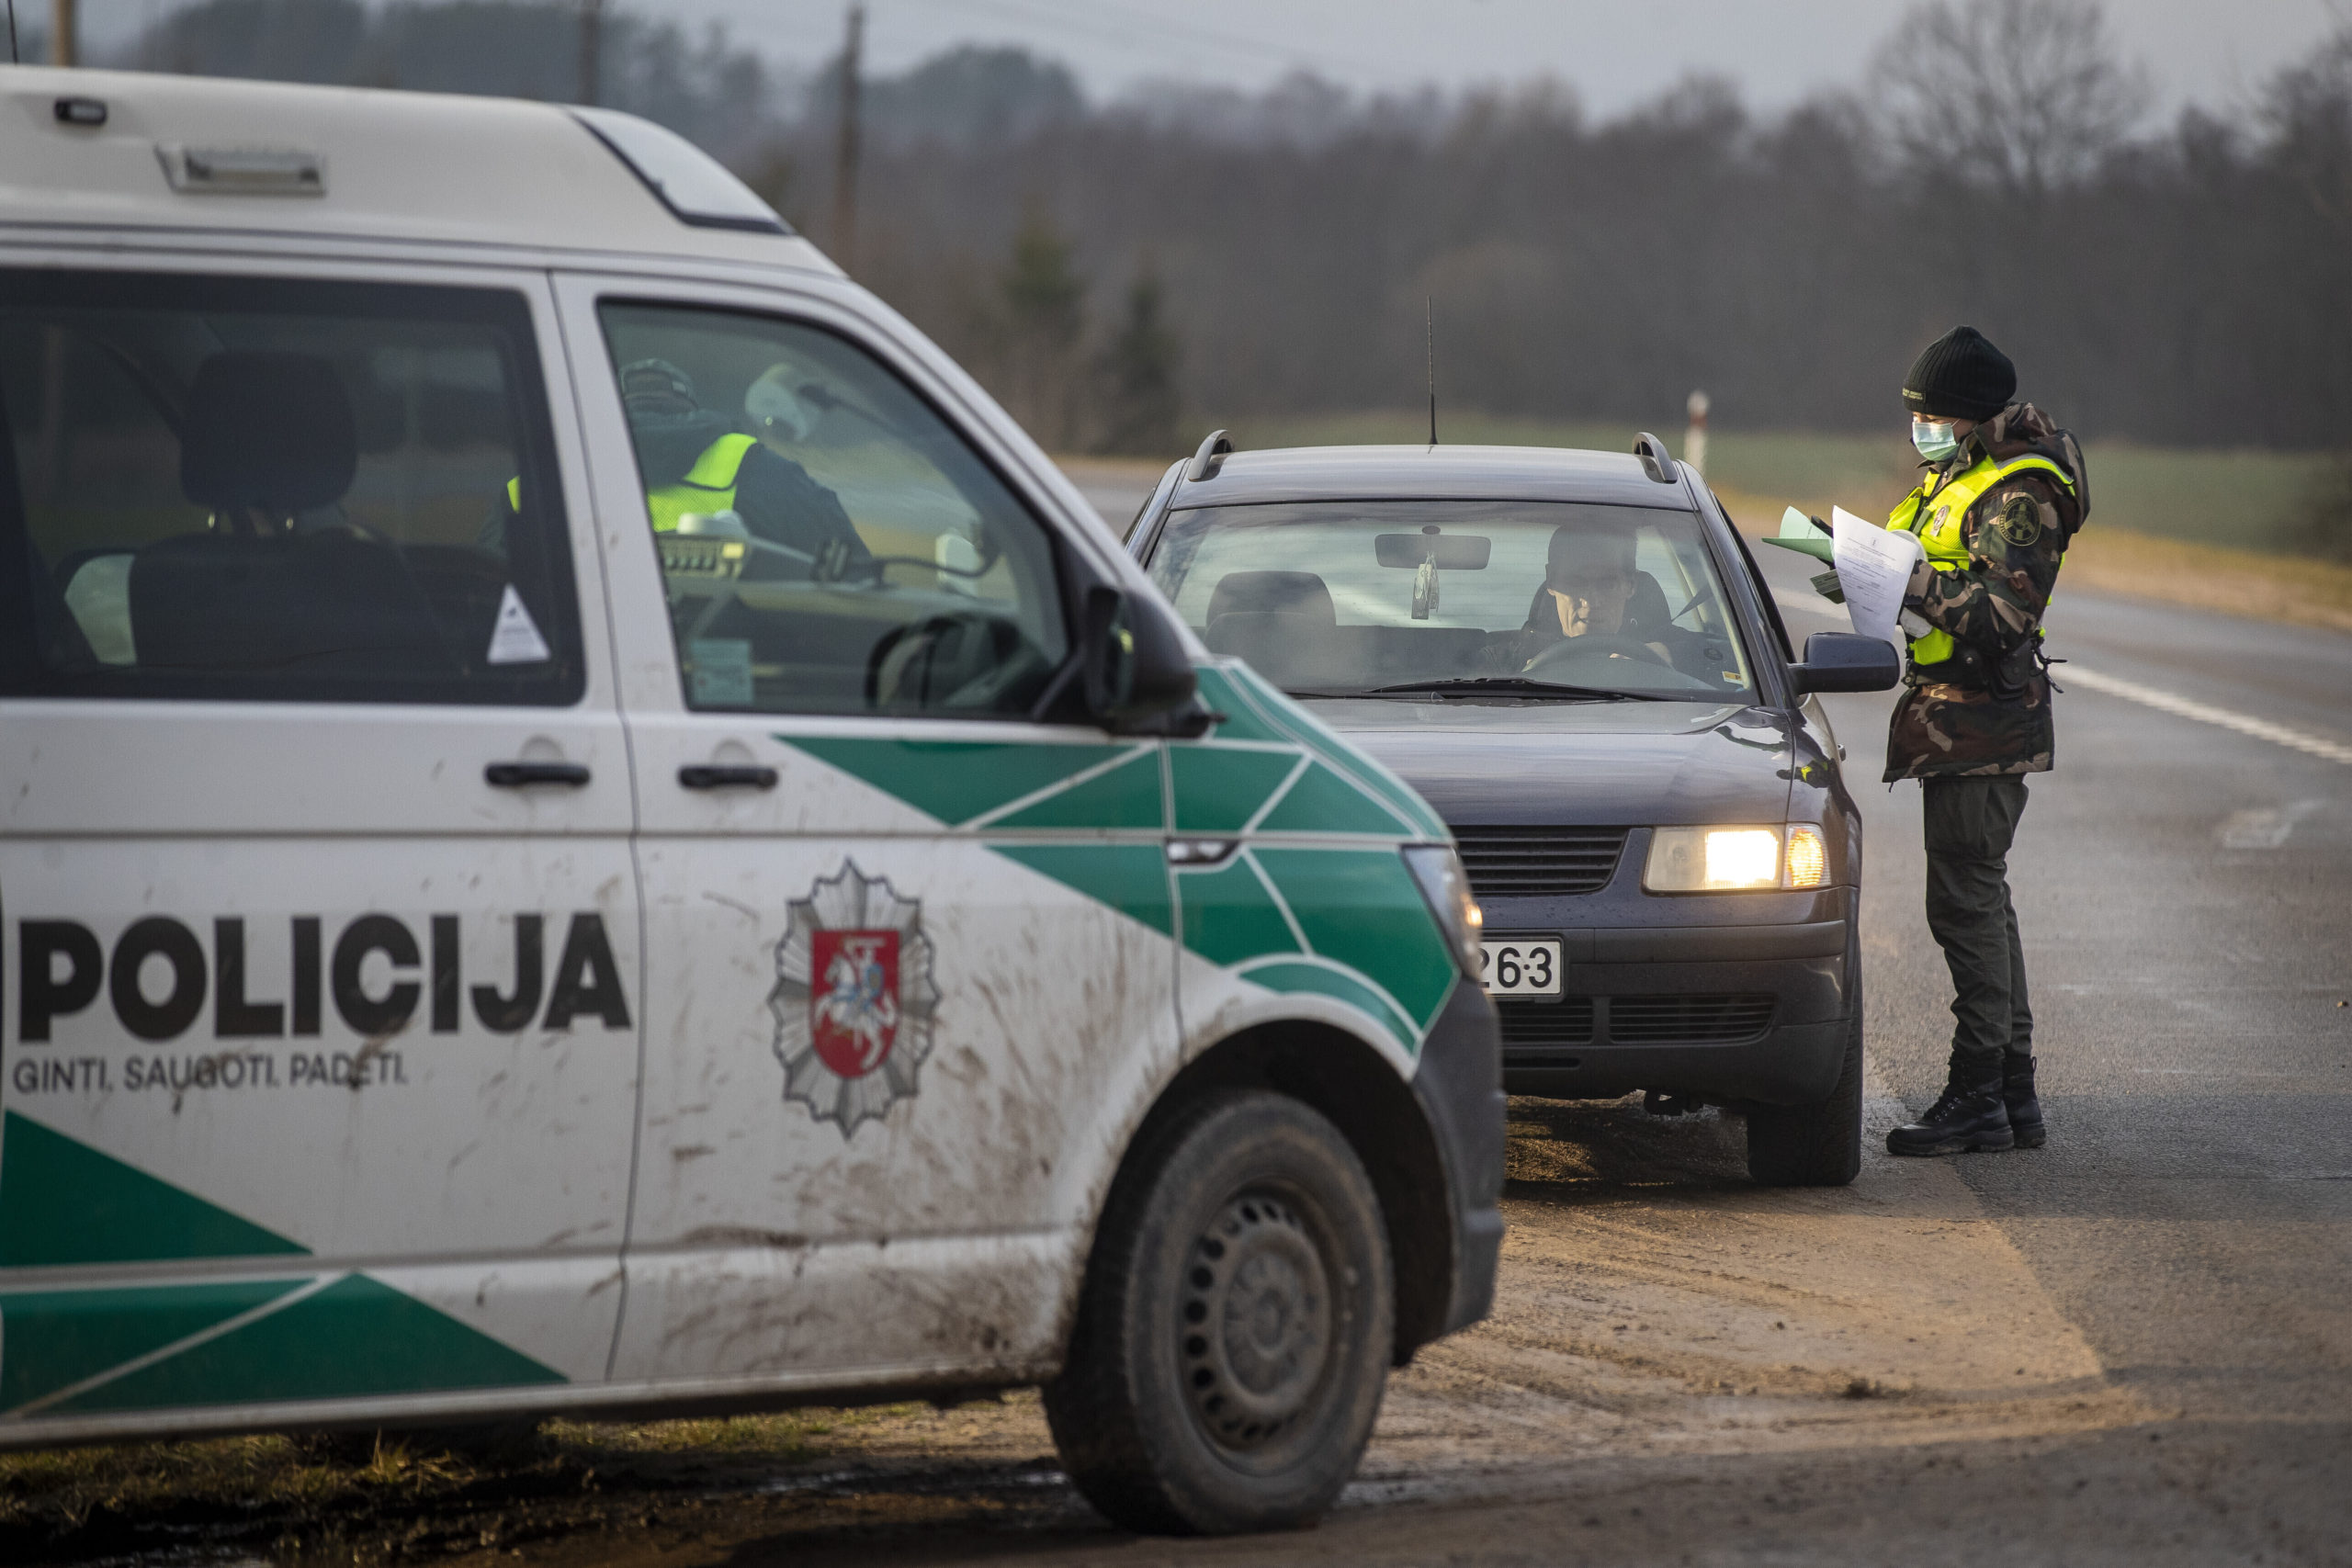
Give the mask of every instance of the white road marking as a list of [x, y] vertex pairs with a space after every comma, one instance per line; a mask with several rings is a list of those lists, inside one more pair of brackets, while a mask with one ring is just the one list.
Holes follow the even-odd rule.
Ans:
[[2326, 802], [2306, 799], [2283, 807], [2249, 808], [2233, 812], [2221, 824], [2216, 833], [2223, 848], [2233, 850], [2272, 850], [2283, 847], [2300, 821], [2323, 807]]
[[2352, 745], [2314, 732], [2205, 704], [2161, 689], [2089, 671], [2069, 660], [2052, 672], [2060, 688], [2071, 683], [2141, 704], [2169, 714], [2214, 726], [2343, 764], [2352, 765]]

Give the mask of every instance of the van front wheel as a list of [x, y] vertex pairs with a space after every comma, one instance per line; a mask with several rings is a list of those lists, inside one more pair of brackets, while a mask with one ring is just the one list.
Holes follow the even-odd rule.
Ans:
[[1361, 1163], [1336, 1127], [1305, 1104], [1272, 1093], [1231, 1091], [1206, 1098], [1154, 1129], [1118, 1183], [1099, 1227], [1065, 1369], [1045, 1391], [1045, 1409], [1068, 1471], [1083, 1495], [1114, 1523], [1141, 1531], [1216, 1533], [1301, 1527], [1320, 1516], [1354, 1472], [1379, 1408], [1394, 1330], [1392, 1267], [1379, 1202]]

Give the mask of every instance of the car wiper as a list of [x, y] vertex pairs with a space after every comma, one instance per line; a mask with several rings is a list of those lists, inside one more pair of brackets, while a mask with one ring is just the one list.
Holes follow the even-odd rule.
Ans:
[[1430, 680], [1396, 683], [1371, 689], [1366, 695], [1416, 693], [1448, 694], [1452, 693], [1511, 694], [1608, 701], [1634, 700], [1662, 700], [1646, 694], [1578, 685], [1511, 675], [1501, 675]]

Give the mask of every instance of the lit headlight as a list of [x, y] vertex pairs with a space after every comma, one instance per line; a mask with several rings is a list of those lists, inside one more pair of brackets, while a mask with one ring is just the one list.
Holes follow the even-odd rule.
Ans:
[[1826, 845], [1818, 828], [1801, 824], [1787, 827], [1662, 828], [1654, 832], [1643, 878], [1645, 890], [1656, 893], [1706, 892], [1819, 887], [1826, 880]]
[[1481, 941], [1483, 912], [1471, 893], [1466, 874], [1453, 849], [1441, 845], [1408, 846], [1402, 851], [1403, 859], [1446, 937], [1464, 976], [1476, 981], [1483, 968]]

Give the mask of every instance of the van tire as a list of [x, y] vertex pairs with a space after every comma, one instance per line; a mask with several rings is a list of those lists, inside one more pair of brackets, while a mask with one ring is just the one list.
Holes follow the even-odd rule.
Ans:
[[1847, 958], [1851, 981], [1849, 998], [1850, 1015], [1838, 1080], [1827, 1099], [1811, 1106], [1755, 1108], [1747, 1117], [1747, 1158], [1750, 1178], [1759, 1185], [1777, 1187], [1848, 1186], [1859, 1176], [1861, 1156], [1865, 1029], [1858, 938], [1849, 936]]
[[1204, 1097], [1151, 1128], [1115, 1185], [1097, 1231], [1064, 1371], [1044, 1391], [1044, 1407], [1067, 1470], [1082, 1495], [1114, 1524], [1143, 1532], [1217, 1534], [1307, 1526], [1326, 1510], [1355, 1471], [1379, 1409], [1394, 1333], [1394, 1283], [1385, 1225], [1370, 1178], [1333, 1123], [1298, 1100], [1263, 1091], [1224, 1091]]

